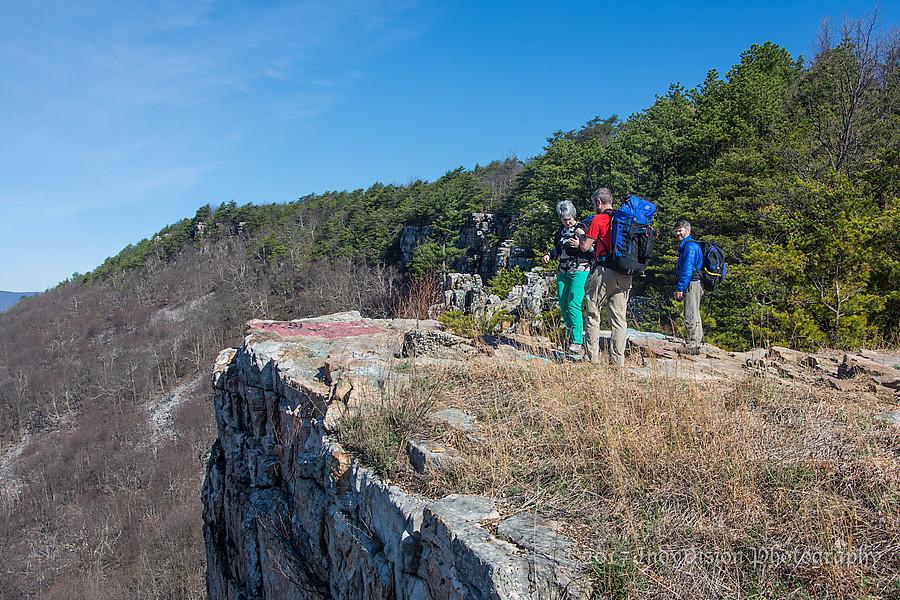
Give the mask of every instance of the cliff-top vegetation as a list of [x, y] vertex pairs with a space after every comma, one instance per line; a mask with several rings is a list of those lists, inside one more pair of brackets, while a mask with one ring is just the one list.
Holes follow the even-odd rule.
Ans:
[[[582, 578], [599, 598], [891, 598], [900, 593], [900, 522], [897, 518], [900, 493], [899, 431], [897, 425], [872, 418], [893, 405], [890, 399], [863, 393], [840, 393], [824, 386], [751, 374], [726, 380], [637, 374], [612, 367], [553, 361], [504, 359], [480, 356], [450, 367], [414, 367], [402, 371], [411, 381], [342, 423], [339, 439], [392, 483], [434, 499], [455, 493], [495, 497], [503, 517], [529, 511], [560, 525], [560, 533], [578, 542], [583, 564]], [[421, 473], [413, 469], [407, 456], [407, 439], [429, 440], [435, 448], [454, 449], [459, 460]], [[477, 419], [476, 435], [426, 417], [442, 409], [458, 409]]]

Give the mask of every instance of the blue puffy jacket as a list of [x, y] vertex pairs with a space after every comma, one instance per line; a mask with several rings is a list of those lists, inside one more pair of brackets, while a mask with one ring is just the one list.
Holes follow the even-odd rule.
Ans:
[[676, 267], [676, 273], [678, 276], [678, 281], [676, 287], [676, 291], [685, 292], [692, 280], [699, 280], [699, 272], [702, 267], [703, 259], [702, 252], [699, 244], [694, 241], [691, 236], [687, 236], [680, 244], [678, 261]]

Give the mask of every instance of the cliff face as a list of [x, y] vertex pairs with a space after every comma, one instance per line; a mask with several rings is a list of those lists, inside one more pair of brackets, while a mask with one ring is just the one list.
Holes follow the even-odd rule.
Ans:
[[[451, 264], [452, 271], [477, 275], [486, 282], [497, 274], [500, 270], [518, 267], [523, 271], [529, 270], [535, 263], [530, 251], [525, 248], [515, 246], [509, 237], [512, 233], [508, 224], [489, 213], [471, 213], [461, 228], [456, 246], [465, 252]], [[401, 264], [406, 265], [412, 260], [416, 248], [427, 239], [431, 232], [431, 226], [408, 226], [403, 228], [400, 239]]]
[[[531, 252], [525, 248], [514, 246], [509, 225], [490, 213], [471, 213], [460, 230], [456, 246], [464, 252], [449, 265], [453, 272], [448, 273], [442, 283], [445, 297], [442, 310], [459, 311], [468, 314], [490, 313], [501, 308], [511, 309], [534, 330], [540, 331], [541, 325], [538, 318], [542, 309], [542, 299], [548, 292], [550, 282], [555, 273], [547, 277], [542, 269], [532, 273], [535, 262]], [[400, 238], [400, 264], [404, 266], [410, 263], [418, 246], [427, 241], [431, 233], [431, 226], [408, 226], [403, 228]], [[515, 287], [510, 297], [504, 299], [491, 294], [485, 287], [501, 270], [518, 268], [526, 275], [523, 284]]]
[[412, 495], [385, 483], [357, 462], [334, 440], [333, 429], [347, 411], [363, 410], [401, 377], [392, 367], [401, 354], [414, 355], [424, 346], [433, 354], [458, 355], [474, 350], [462, 341], [437, 330], [437, 323], [361, 319], [356, 313], [283, 323], [251, 321], [243, 347], [222, 352], [213, 371], [213, 382], [218, 438], [212, 449], [203, 491], [208, 596], [216, 600], [280, 598], [450, 599], [578, 597], [577, 566], [568, 556], [569, 542], [532, 514], [518, 515], [500, 522], [499, 529], [507, 542], [492, 535], [481, 523], [500, 519], [490, 498], [455, 496], [433, 499]]
[[[523, 513], [502, 518], [491, 499], [451, 495], [441, 499], [412, 495], [379, 479], [342, 448], [333, 433], [346, 414], [364, 414], [407, 377], [409, 363], [460, 361], [477, 350], [466, 341], [441, 331], [437, 322], [362, 319], [356, 312], [290, 322], [251, 321], [242, 347], [221, 352], [212, 376], [218, 436], [212, 450], [203, 491], [208, 596], [214, 600], [301, 599], [383, 599], [458, 600], [586, 597], [586, 585], [574, 544], [534, 514]], [[795, 379], [807, 386], [824, 385], [851, 392], [864, 384], [877, 393], [892, 396], [900, 386], [898, 358], [866, 351], [839, 359], [826, 353], [813, 355], [776, 347], [732, 354], [709, 345], [702, 357], [678, 357], [675, 351], [681, 341], [666, 335], [629, 331], [629, 371], [639, 377], [742, 378], [748, 376]], [[462, 460], [461, 456], [419, 440], [408, 440], [409, 465], [419, 470], [442, 467], [440, 462]], [[466, 435], [479, 435], [477, 418], [448, 408], [433, 415]], [[503, 338], [493, 350], [493, 360], [541, 360], [518, 349], [519, 342]], [[896, 423], [896, 412], [874, 417]]]

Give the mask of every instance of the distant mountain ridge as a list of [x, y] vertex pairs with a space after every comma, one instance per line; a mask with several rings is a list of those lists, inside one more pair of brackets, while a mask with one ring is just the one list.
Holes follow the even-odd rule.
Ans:
[[31, 296], [36, 294], [39, 292], [18, 292], [4, 291], [0, 290], [0, 312], [4, 311], [18, 303], [23, 296]]

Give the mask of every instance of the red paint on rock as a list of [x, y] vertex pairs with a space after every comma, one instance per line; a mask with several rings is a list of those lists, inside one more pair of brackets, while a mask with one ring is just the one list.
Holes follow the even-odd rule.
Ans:
[[350, 337], [384, 332], [386, 330], [371, 325], [363, 321], [351, 321], [347, 322], [317, 322], [309, 323], [287, 322], [265, 323], [250, 323], [251, 327], [276, 333], [284, 337], [290, 337], [299, 335], [308, 336], [316, 336], [331, 339], [345, 337]]

